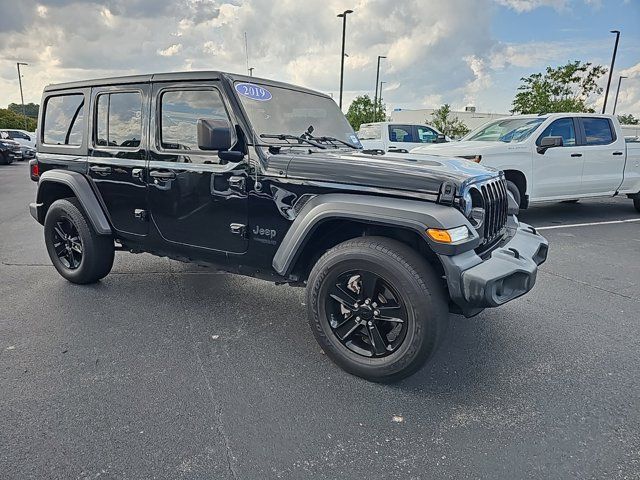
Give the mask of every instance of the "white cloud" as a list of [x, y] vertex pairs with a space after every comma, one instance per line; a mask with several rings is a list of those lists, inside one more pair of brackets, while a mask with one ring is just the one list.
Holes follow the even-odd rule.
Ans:
[[158, 54], [162, 56], [169, 57], [177, 55], [182, 51], [182, 44], [173, 44], [168, 47], [164, 49], [159, 49], [157, 50]]

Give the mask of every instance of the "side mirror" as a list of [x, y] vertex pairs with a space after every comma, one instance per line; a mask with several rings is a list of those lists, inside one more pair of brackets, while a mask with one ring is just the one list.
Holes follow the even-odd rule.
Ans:
[[563, 147], [563, 138], [560, 136], [549, 136], [541, 138], [540, 144], [537, 148], [538, 154], [544, 154], [547, 149], [557, 147]]
[[438, 134], [435, 143], [446, 143], [446, 136], [443, 134]]
[[231, 148], [232, 138], [232, 126], [227, 120], [211, 119], [198, 119], [197, 124], [197, 136], [198, 146], [200, 150], [222, 151], [226, 151]]

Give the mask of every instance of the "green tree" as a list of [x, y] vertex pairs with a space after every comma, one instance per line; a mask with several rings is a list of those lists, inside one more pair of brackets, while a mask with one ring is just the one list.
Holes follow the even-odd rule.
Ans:
[[640, 119], [636, 118], [631, 114], [620, 114], [622, 115], [618, 115], [618, 119], [621, 124], [626, 125], [637, 125], [640, 123]]
[[547, 67], [545, 73], [537, 73], [521, 78], [521, 84], [512, 104], [513, 108], [510, 112], [523, 114], [532, 113], [570, 112], [591, 112], [595, 111], [587, 104], [591, 96], [602, 94], [602, 88], [597, 85], [598, 79], [606, 73], [607, 69], [599, 65], [593, 65], [588, 62], [573, 61], [557, 68]]
[[366, 95], [356, 97], [350, 105], [348, 110], [346, 116], [353, 129], [357, 131], [359, 130], [361, 124], [366, 123], [382, 121], [386, 121], [386, 106], [378, 100], [377, 105], [378, 109], [374, 109], [374, 101], [367, 95]]
[[[25, 110], [26, 116], [32, 118], [37, 119], [39, 111], [39, 105], [34, 103], [25, 104]], [[12, 111], [17, 114], [22, 115], [22, 105], [20, 104], [12, 103], [8, 105], [8, 109]]]
[[451, 116], [451, 109], [449, 104], [445, 104], [433, 112], [431, 122], [427, 118], [426, 123], [430, 123], [444, 134], [452, 138], [461, 138], [469, 132], [469, 128], [456, 116]]
[[[0, 109], [0, 128], [7, 129], [25, 129], [25, 123], [24, 118], [25, 118], [22, 114], [18, 114], [8, 109]], [[27, 116], [27, 131], [34, 131], [37, 127], [37, 123], [36, 119], [31, 118]]]

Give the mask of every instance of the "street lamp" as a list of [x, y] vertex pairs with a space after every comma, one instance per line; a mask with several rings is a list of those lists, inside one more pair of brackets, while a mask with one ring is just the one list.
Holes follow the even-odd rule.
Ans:
[[616, 30], [613, 30], [609, 32], [616, 34], [616, 38], [612, 58], [606, 90], [603, 104], [602, 113], [603, 114], [605, 113], [608, 96], [615, 61], [619, 40], [620, 35], [620, 31]]
[[380, 81], [379, 98], [380, 103], [382, 103], [382, 96], [383, 84], [388, 83], [385, 81]]
[[378, 87], [379, 82], [380, 64], [380, 60], [382, 59], [386, 59], [386, 56], [380, 56], [380, 54], [377, 58], [377, 66], [376, 83], [375, 87], [374, 104], [374, 120], [375, 120], [377, 112]]
[[353, 13], [353, 10], [346, 10], [342, 13], [337, 15], [337, 17], [341, 17], [343, 20], [342, 43], [341, 65], [340, 82], [339, 102], [339, 106], [342, 110], [343, 85], [344, 71], [345, 47], [346, 23], [348, 13]]
[[249, 74], [252, 78], [253, 74], [254, 67], [250, 67], [251, 68], [248, 68]]
[[615, 98], [614, 103], [613, 110], [612, 114], [615, 115], [616, 108], [618, 99], [619, 92], [620, 90], [621, 82], [623, 78], [628, 78], [625, 76], [621, 76], [620, 75], [618, 84]]
[[18, 77], [19, 81], [21, 99], [22, 111], [24, 119], [25, 131], [27, 131], [28, 130], [26, 112], [24, 102], [22, 85], [21, 78], [21, 74], [20, 67], [21, 65], [26, 66], [29, 64], [22, 62], [17, 62]]

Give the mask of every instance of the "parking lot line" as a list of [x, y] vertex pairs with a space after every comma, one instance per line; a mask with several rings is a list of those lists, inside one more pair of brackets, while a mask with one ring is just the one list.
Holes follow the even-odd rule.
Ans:
[[535, 226], [536, 230], [546, 230], [566, 228], [580, 227], [602, 225], [615, 224], [636, 222], [640, 222], [640, 219], [626, 219], [622, 220], [608, 221], [598, 222], [594, 222], [574, 224], [564, 225], [556, 225], [550, 226], [536, 227]]

